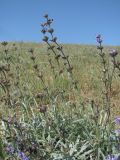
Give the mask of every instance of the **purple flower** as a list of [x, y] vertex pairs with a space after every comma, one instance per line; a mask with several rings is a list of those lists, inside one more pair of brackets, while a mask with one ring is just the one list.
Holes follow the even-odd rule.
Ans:
[[97, 42], [101, 44], [102, 42], [101, 35], [100, 34], [96, 36], [96, 38]]
[[109, 54], [111, 57], [115, 57], [118, 53], [117, 50], [113, 49], [112, 48], [109, 52]]
[[119, 125], [120, 123], [120, 118], [118, 117], [117, 116], [114, 120], [115, 124]]
[[14, 148], [10, 145], [6, 147], [6, 151], [11, 154], [15, 153], [14, 152]]
[[120, 129], [115, 130], [115, 133], [118, 135], [120, 135]]
[[27, 158], [26, 155], [21, 151], [19, 151], [18, 155], [20, 159], [21, 157], [21, 160], [29, 160], [28, 156]]
[[107, 160], [119, 160], [119, 157], [118, 156], [108, 155], [106, 159]]

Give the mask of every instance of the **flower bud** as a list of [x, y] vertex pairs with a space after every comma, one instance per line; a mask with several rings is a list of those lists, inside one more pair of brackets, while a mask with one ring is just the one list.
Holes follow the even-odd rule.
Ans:
[[54, 30], [55, 29], [51, 28], [47, 30], [49, 31], [48, 32], [52, 34], [54, 31]]
[[110, 50], [109, 54], [112, 58], [113, 57], [117, 56], [118, 53], [117, 50], [113, 49], [111, 50]]
[[48, 42], [48, 39], [50, 39], [46, 36], [44, 36], [43, 40], [44, 42]]
[[97, 42], [101, 44], [102, 42], [101, 35], [100, 34], [96, 36], [96, 38]]

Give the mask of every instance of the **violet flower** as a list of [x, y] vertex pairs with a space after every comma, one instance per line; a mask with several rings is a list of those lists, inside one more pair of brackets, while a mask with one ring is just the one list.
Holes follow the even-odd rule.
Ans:
[[115, 124], [119, 125], [120, 123], [120, 118], [118, 117], [117, 116], [114, 120]]
[[6, 151], [11, 154], [15, 153], [14, 152], [14, 148], [10, 145], [6, 147]]
[[101, 44], [102, 42], [101, 35], [100, 34], [96, 36], [96, 38], [97, 42]]
[[118, 156], [108, 155], [106, 159], [107, 160], [119, 160], [119, 157]]
[[29, 160], [29, 158], [24, 154], [25, 153], [21, 151], [19, 151], [18, 155], [20, 159], [21, 157], [21, 160]]

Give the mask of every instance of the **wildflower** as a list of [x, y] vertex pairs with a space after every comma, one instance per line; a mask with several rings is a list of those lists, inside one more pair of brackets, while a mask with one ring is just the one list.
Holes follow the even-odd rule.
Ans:
[[20, 159], [21, 157], [21, 160], [29, 160], [28, 156], [27, 158], [26, 155], [21, 151], [19, 151], [18, 155]]
[[101, 35], [100, 34], [96, 36], [96, 38], [97, 42], [101, 44], [102, 42]]
[[15, 116], [11, 117], [8, 118], [8, 123], [10, 124], [14, 124], [16, 120]]
[[120, 135], [120, 129], [116, 129], [118, 130], [115, 130], [116, 135]]
[[48, 19], [47, 21], [47, 25], [49, 25], [50, 27], [50, 25], [53, 21], [53, 19]]
[[46, 29], [42, 29], [41, 31], [44, 35], [46, 33]]
[[46, 36], [44, 36], [43, 40], [44, 42], [48, 42], [48, 39], [50, 39]]
[[52, 34], [54, 31], [54, 30], [55, 29], [51, 28], [47, 30], [49, 31], [48, 32]]
[[6, 151], [11, 154], [15, 153], [14, 152], [14, 148], [10, 145], [6, 147]]
[[117, 50], [113, 49], [111, 51], [110, 49], [109, 55], [112, 57], [114, 57], [118, 54]]
[[40, 111], [41, 113], [45, 113], [47, 111], [47, 107], [49, 106], [46, 105], [41, 105], [40, 107]]
[[114, 120], [115, 124], [120, 124], [120, 118], [116, 117]]
[[106, 159], [107, 160], [119, 160], [119, 157], [118, 156], [108, 155]]

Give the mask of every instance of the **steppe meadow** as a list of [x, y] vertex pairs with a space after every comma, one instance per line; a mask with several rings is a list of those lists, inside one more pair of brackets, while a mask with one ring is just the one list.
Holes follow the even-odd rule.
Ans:
[[104, 44], [105, 35], [97, 33], [94, 38], [95, 44], [87, 44], [63, 43], [59, 42], [59, 37], [56, 33], [57, 28], [53, 25], [58, 21], [46, 13], [42, 17], [39, 27], [39, 33], [42, 37], [40, 42], [9, 41], [3, 40], [0, 43], [0, 160], [120, 160], [120, 45], [110, 45]]

